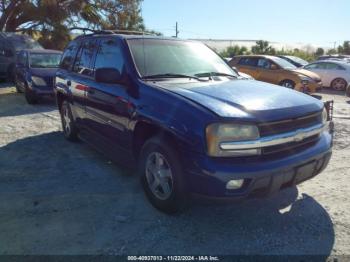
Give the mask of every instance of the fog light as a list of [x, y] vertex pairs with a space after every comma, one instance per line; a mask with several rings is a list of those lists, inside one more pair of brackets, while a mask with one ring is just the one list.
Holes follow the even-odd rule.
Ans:
[[240, 180], [230, 180], [226, 185], [226, 189], [231, 190], [233, 190], [238, 189], [242, 187], [244, 180], [242, 179], [238, 179]]

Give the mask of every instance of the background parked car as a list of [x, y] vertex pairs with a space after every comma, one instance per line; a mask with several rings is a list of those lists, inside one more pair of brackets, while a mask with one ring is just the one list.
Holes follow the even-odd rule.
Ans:
[[350, 96], [350, 84], [349, 84], [346, 90], [346, 94], [349, 98]]
[[304, 69], [299, 69], [292, 64], [281, 58], [272, 56], [262, 55], [251, 55], [247, 56], [238, 56], [233, 58], [229, 63], [231, 66], [235, 66], [238, 70], [248, 74], [255, 78], [257, 80], [279, 85], [300, 91], [307, 92], [314, 92], [318, 89], [322, 88], [322, 83], [320, 77], [314, 73], [311, 72]]
[[326, 60], [337, 60], [341, 61], [350, 62], [350, 55], [343, 55], [337, 54], [335, 55], [327, 55], [321, 56], [317, 58], [317, 61]]
[[42, 49], [41, 45], [37, 42], [27, 35], [23, 35], [12, 33], [6, 33], [0, 32], [0, 78], [5, 78], [10, 81], [14, 81], [15, 67], [16, 60], [16, 56], [19, 51], [23, 49]]
[[303, 68], [318, 74], [321, 78], [324, 86], [333, 88], [334, 90], [344, 91], [350, 81], [350, 64], [345, 62], [333, 60], [324, 60], [322, 61], [317, 61], [309, 64], [303, 67]]
[[295, 56], [281, 55], [282, 56], [277, 56], [289, 62], [295, 66], [299, 68], [304, 66], [308, 64], [308, 62], [307, 61]]
[[[239, 75], [240, 79], [254, 80], [254, 79], [251, 75], [241, 72], [238, 71], [236, 67], [232, 67], [233, 70]], [[229, 57], [224, 57], [224, 60], [228, 63], [233, 59]]]
[[44, 96], [53, 95], [53, 91], [54, 77], [60, 62], [62, 52], [54, 50], [40, 49], [34, 49], [30, 50], [23, 50], [19, 52], [17, 61], [16, 65], [15, 76], [15, 81], [17, 92], [24, 92], [26, 100], [29, 104], [33, 104], [37, 102], [40, 96]]

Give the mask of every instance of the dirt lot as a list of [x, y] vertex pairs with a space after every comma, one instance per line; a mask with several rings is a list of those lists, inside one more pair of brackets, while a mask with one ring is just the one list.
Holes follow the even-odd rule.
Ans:
[[333, 255], [350, 254], [350, 135], [350, 100], [340, 94], [329, 92], [322, 97], [335, 99], [336, 128], [334, 152], [330, 165], [321, 175], [297, 187], [283, 191], [275, 196], [266, 199], [252, 200], [226, 205], [197, 203], [186, 213], [176, 216], [167, 216], [155, 210], [145, 198], [135, 175], [120, 168], [83, 143], [69, 143], [62, 137], [58, 113], [52, 101], [47, 101], [35, 106], [27, 105], [23, 96], [15, 93], [13, 88], [3, 83], [0, 87], [0, 254], [209, 254], [317, 254], [326, 256]]

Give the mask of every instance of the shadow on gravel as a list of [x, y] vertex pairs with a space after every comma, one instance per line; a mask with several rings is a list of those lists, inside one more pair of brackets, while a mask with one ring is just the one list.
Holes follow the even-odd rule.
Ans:
[[344, 96], [345, 92], [346, 91], [340, 91], [334, 90], [330, 88], [324, 88], [319, 92], [317, 93], [322, 94], [335, 95]]
[[0, 117], [11, 116], [16, 116], [30, 114], [49, 112], [57, 109], [55, 103], [54, 99], [47, 98], [41, 99], [38, 104], [33, 105], [29, 105], [26, 101], [23, 94], [13, 93], [8, 93], [4, 94], [0, 94]]
[[296, 187], [285, 190], [269, 198], [252, 200], [228, 204], [194, 203], [191, 208], [181, 215], [169, 216], [154, 209], [145, 198], [136, 175], [128, 175], [126, 171], [111, 163], [102, 156], [82, 143], [71, 143], [66, 141], [60, 132], [53, 132], [16, 141], [0, 148], [0, 254], [93, 254], [124, 255], [189, 254], [210, 254], [214, 255], [245, 254], [318, 254], [322, 262], [331, 252], [335, 238], [333, 224], [326, 210], [317, 201], [307, 194], [299, 195]]

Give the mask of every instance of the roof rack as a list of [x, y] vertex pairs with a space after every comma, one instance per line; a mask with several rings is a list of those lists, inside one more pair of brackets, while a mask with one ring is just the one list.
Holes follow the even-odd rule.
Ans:
[[92, 35], [97, 34], [118, 34], [137, 35], [153, 35], [155, 34], [145, 31], [140, 31], [122, 30], [96, 30], [88, 28], [80, 27], [74, 27], [70, 28], [71, 32], [73, 30], [79, 30], [83, 31], [84, 35], [88, 35], [86, 33], [87, 31], [92, 33]]

